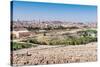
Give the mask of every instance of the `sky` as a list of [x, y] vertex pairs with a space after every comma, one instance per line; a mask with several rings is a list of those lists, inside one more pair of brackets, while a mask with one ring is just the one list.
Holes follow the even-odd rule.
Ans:
[[42, 20], [46, 21], [44, 20], [50, 21], [48, 20], [52, 21], [56, 21], [54, 20], [60, 21], [64, 21], [79, 22], [96, 22], [97, 20], [97, 6], [82, 5], [68, 4], [64, 4], [50, 3], [34, 2], [17, 1], [16, 1], [13, 1], [12, 6], [13, 4], [12, 9], [13, 7], [12, 11], [13, 15], [13, 20], [23, 20], [27, 21], [36, 20]]

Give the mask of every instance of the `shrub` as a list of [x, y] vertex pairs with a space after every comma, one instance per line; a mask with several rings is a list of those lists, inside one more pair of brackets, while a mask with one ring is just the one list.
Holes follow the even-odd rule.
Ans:
[[27, 41], [25, 39], [24, 43], [26, 41], [27, 43], [31, 43], [43, 45], [75, 45], [86, 44], [90, 42], [96, 42], [97, 40], [97, 38], [95, 37], [87, 36], [83, 37], [79, 36], [81, 37], [75, 37], [73, 36], [65, 38], [67, 37], [63, 38], [55, 37], [49, 37], [45, 36], [47, 37], [42, 37], [42, 39], [39, 39], [39, 40], [35, 38], [31, 39], [33, 38], [27, 40]]
[[11, 42], [11, 46], [12, 46], [11, 50], [16, 50], [24, 48], [29, 48], [33, 46], [32, 44], [28, 43], [23, 43]]
[[38, 39], [30, 39], [26, 41], [29, 43], [39, 44], [40, 43], [36, 40]]

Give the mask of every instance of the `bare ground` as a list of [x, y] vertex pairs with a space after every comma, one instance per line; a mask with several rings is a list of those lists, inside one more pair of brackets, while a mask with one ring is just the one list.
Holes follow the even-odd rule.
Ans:
[[26, 49], [16, 50], [18, 51], [13, 51], [12, 58], [12, 63], [14, 66], [19, 65], [30, 65], [34, 64], [32, 65], [48, 64], [52, 64], [65, 63], [81, 62], [85, 62], [96, 61], [97, 59], [97, 44], [98, 43], [95, 42], [91, 43], [84, 45], [67, 46], [51, 46], [41, 45], [37, 47], [34, 47]]

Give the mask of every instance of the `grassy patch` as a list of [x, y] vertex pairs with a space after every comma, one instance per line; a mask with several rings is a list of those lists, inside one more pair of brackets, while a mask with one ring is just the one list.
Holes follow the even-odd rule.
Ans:
[[20, 49], [25, 48], [35, 47], [35, 45], [33, 45], [30, 43], [23, 43], [11, 42], [11, 46], [12, 46], [11, 50], [16, 50]]

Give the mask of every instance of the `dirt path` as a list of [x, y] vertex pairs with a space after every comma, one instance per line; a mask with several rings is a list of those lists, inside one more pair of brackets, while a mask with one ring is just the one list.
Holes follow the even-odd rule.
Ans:
[[13, 65], [28, 65], [35, 64], [33, 65], [43, 64], [53, 64], [62, 63], [66, 63], [81, 62], [96, 61], [97, 59], [97, 44], [98, 43], [94, 42], [92, 43], [91, 43], [84, 45], [68, 46], [43, 46], [43, 45], [33, 48], [35, 47], [31, 48], [25, 49], [14, 51], [13, 52]]

